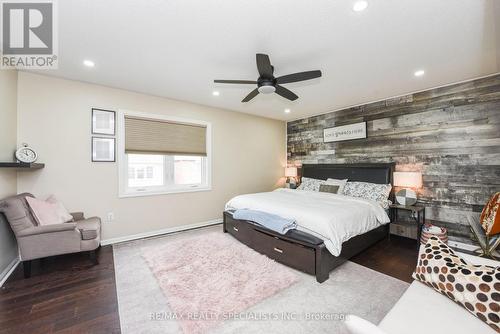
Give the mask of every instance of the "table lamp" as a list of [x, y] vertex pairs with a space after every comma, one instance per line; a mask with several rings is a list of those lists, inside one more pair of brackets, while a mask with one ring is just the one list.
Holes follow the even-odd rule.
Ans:
[[399, 190], [396, 194], [396, 201], [400, 204], [405, 206], [409, 206], [414, 205], [417, 201], [417, 193], [412, 189], [417, 189], [422, 187], [422, 174], [419, 172], [393, 172], [394, 182], [394, 186], [406, 188]]
[[287, 178], [286, 183], [287, 187], [293, 189], [295, 189], [296, 185], [297, 169], [297, 167], [286, 167], [285, 170], [285, 177]]

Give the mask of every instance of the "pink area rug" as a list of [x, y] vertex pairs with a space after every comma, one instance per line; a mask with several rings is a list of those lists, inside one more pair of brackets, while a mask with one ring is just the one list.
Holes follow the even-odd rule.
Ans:
[[167, 241], [162, 245], [142, 248], [142, 254], [154, 275], [184, 333], [204, 333], [209, 329], [218, 325], [232, 314], [241, 312], [265, 299], [290, 286], [298, 280], [298, 276], [290, 270], [251, 249], [224, 233], [211, 232], [204, 235], [194, 236], [172, 241]]

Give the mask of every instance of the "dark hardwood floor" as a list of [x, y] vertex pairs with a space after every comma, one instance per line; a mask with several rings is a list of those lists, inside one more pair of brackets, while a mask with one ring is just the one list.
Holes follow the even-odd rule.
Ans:
[[374, 270], [410, 283], [413, 281], [411, 276], [416, 266], [418, 253], [416, 241], [408, 238], [391, 235], [390, 239], [386, 238], [363, 252], [350, 259], [352, 261], [359, 264]]
[[113, 255], [111, 246], [101, 248], [98, 254], [99, 264], [94, 266], [89, 259], [88, 254], [72, 254], [33, 261], [32, 268], [32, 277], [28, 279], [23, 278], [22, 265], [18, 266], [13, 274], [4, 285], [0, 291], [0, 333], [120, 333], [120, 329], [114, 272]]
[[[119, 333], [120, 329], [114, 272], [112, 247], [102, 247], [98, 255], [99, 265], [93, 266], [86, 254], [74, 254], [33, 261], [32, 278], [23, 279], [22, 266], [18, 267], [0, 291], [0, 333]], [[405, 281], [411, 282], [411, 274], [415, 265], [417, 254], [414, 240], [392, 236], [390, 240], [386, 239], [353, 258], [354, 262]]]

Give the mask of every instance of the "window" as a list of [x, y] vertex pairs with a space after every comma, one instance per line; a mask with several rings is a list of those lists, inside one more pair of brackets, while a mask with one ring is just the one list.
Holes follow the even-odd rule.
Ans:
[[157, 116], [147, 118], [142, 114], [135, 114], [123, 113], [119, 119], [118, 143], [120, 172], [120, 196], [125, 197], [180, 192], [210, 190], [210, 124], [200, 122], [171, 120]]
[[158, 155], [127, 154], [128, 165], [128, 180], [127, 187], [130, 188], [145, 187], [162, 186], [164, 181], [164, 172], [163, 157]]
[[154, 167], [152, 166], [147, 166], [146, 169], [146, 178], [151, 179], [155, 176], [153, 176], [154, 174]]
[[154, 155], [146, 154], [126, 154], [128, 173], [127, 188], [129, 192], [142, 192], [150, 190], [160, 191], [163, 189], [182, 189], [183, 187], [194, 188], [203, 186], [206, 179], [206, 158], [197, 156]]

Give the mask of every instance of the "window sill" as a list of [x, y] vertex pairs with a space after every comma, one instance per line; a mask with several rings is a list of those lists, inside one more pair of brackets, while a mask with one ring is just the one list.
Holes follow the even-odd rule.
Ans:
[[130, 192], [120, 193], [118, 197], [121, 198], [139, 197], [152, 196], [164, 195], [173, 194], [185, 193], [198, 192], [210, 191], [213, 189], [209, 186], [204, 186], [206, 187], [201, 187], [185, 189], [176, 189], [168, 190], [154, 191], [134, 192]]

